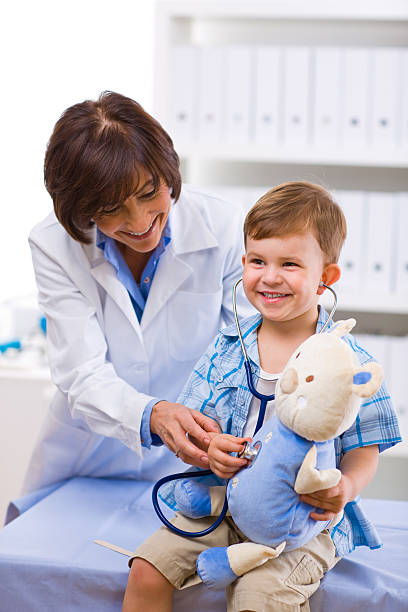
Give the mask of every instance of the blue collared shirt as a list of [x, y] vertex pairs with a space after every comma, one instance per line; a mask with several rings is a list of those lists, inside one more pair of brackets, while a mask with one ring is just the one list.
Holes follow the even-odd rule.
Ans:
[[[177, 401], [191, 408], [195, 408], [217, 421], [223, 432], [240, 437], [245, 425], [252, 396], [247, 384], [244, 361], [235, 325], [222, 329], [213, 343], [197, 364]], [[397, 418], [386, 388], [383, 384], [377, 394], [362, 403], [355, 423], [339, 437], [335, 439], [337, 467], [344, 453], [354, 448], [377, 444], [380, 452], [401, 441]], [[357, 546], [366, 545], [374, 549], [382, 545], [374, 526], [365, 515], [358, 498], [345, 506], [343, 519], [330, 531], [339, 557], [351, 551]], [[261, 315], [258, 314], [241, 321], [241, 329], [253, 373], [257, 377], [259, 373], [259, 358], [257, 342], [257, 329], [261, 322]], [[375, 360], [357, 344], [355, 339], [349, 334], [345, 338], [362, 364]], [[176, 506], [172, 486], [163, 485], [160, 497], [175, 510]], [[319, 332], [328, 318], [326, 311], [321, 307], [315, 332]]]
[[[164, 229], [158, 245], [151, 255], [141, 275], [141, 284], [137, 283], [114, 239], [105, 235], [102, 231], [97, 228], [96, 244], [103, 252], [105, 258], [114, 268], [118, 279], [124, 286], [127, 290], [137, 317], [139, 321], [141, 320], [155, 272], [160, 258], [171, 240], [171, 233], [169, 219]], [[158, 398], [153, 398], [145, 407], [142, 417], [140, 432], [142, 445], [148, 448], [152, 445], [162, 445], [161, 439], [150, 431], [150, 419], [153, 406], [161, 400]]]

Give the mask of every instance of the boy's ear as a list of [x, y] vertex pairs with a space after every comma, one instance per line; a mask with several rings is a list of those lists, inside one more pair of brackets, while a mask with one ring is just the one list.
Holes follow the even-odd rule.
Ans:
[[[339, 280], [341, 273], [340, 269], [338, 265], [334, 263], [330, 263], [325, 266], [323, 270], [322, 276], [322, 280], [325, 284], [330, 286]], [[317, 294], [320, 295], [324, 293], [326, 287], [319, 286], [317, 290]]]

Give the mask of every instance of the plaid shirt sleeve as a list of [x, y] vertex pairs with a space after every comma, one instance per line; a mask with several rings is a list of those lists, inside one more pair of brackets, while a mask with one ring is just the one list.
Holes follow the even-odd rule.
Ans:
[[[398, 420], [388, 391], [385, 382], [375, 395], [362, 402], [357, 418], [353, 425], [340, 436], [342, 453], [346, 452], [355, 448], [369, 445], [378, 444], [380, 453], [381, 452], [401, 441], [401, 437], [399, 429]], [[348, 340], [351, 347], [356, 353], [362, 365], [371, 361], [375, 361], [366, 351], [357, 345], [356, 341], [350, 336]]]
[[342, 436], [342, 441], [343, 453], [355, 448], [375, 444], [379, 444], [379, 451], [381, 452], [401, 441], [401, 437], [399, 429], [398, 420], [393, 407], [390, 396], [384, 383], [376, 394], [360, 405], [360, 410], [355, 422]]

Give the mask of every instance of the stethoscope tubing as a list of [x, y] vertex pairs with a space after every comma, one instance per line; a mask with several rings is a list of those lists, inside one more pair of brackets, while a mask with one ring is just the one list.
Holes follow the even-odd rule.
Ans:
[[[169, 475], [162, 478], [155, 483], [152, 492], [152, 503], [158, 517], [166, 527], [178, 535], [193, 538], [202, 537], [212, 532], [219, 526], [226, 516], [228, 509], [228, 500], [226, 494], [222, 510], [215, 522], [206, 529], [198, 532], [188, 532], [174, 526], [164, 515], [159, 505], [158, 498], [158, 492], [161, 486], [170, 481], [213, 475], [212, 469], [193, 472], [185, 472]], [[244, 358], [244, 364], [249, 391], [260, 401], [260, 407], [256, 427], [253, 435], [255, 436], [263, 423], [268, 402], [275, 399], [275, 393], [269, 396], [259, 393], [253, 383], [252, 371], [245, 345], [243, 339], [238, 317], [236, 305], [236, 291], [238, 286], [242, 281], [242, 277], [234, 284], [233, 291], [233, 311], [239, 339]], [[318, 333], [323, 333], [327, 328], [337, 308], [337, 293], [329, 286], [323, 283], [321, 285], [330, 290], [334, 298], [334, 304], [326, 322]]]
[[160, 507], [158, 500], [158, 491], [161, 486], [167, 482], [187, 478], [201, 477], [204, 476], [213, 475], [212, 471], [210, 469], [194, 472], [185, 472], [171, 475], [161, 478], [154, 486], [152, 492], [152, 500], [154, 508], [158, 516], [165, 526], [178, 535], [193, 538], [205, 536], [215, 530], [225, 518], [228, 508], [228, 503], [227, 496], [225, 496], [224, 504], [220, 514], [215, 522], [208, 528], [204, 530], [196, 532], [188, 532], [175, 527], [164, 515]]

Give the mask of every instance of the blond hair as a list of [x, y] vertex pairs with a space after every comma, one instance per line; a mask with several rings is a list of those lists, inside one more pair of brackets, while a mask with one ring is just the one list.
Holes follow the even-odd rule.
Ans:
[[247, 214], [244, 225], [244, 238], [246, 243], [247, 237], [257, 240], [279, 236], [301, 233], [312, 231], [327, 259], [326, 263], [337, 263], [342, 246], [346, 237], [347, 229], [345, 217], [340, 207], [322, 186], [304, 181], [294, 181], [281, 184], [271, 189], [260, 198]]

